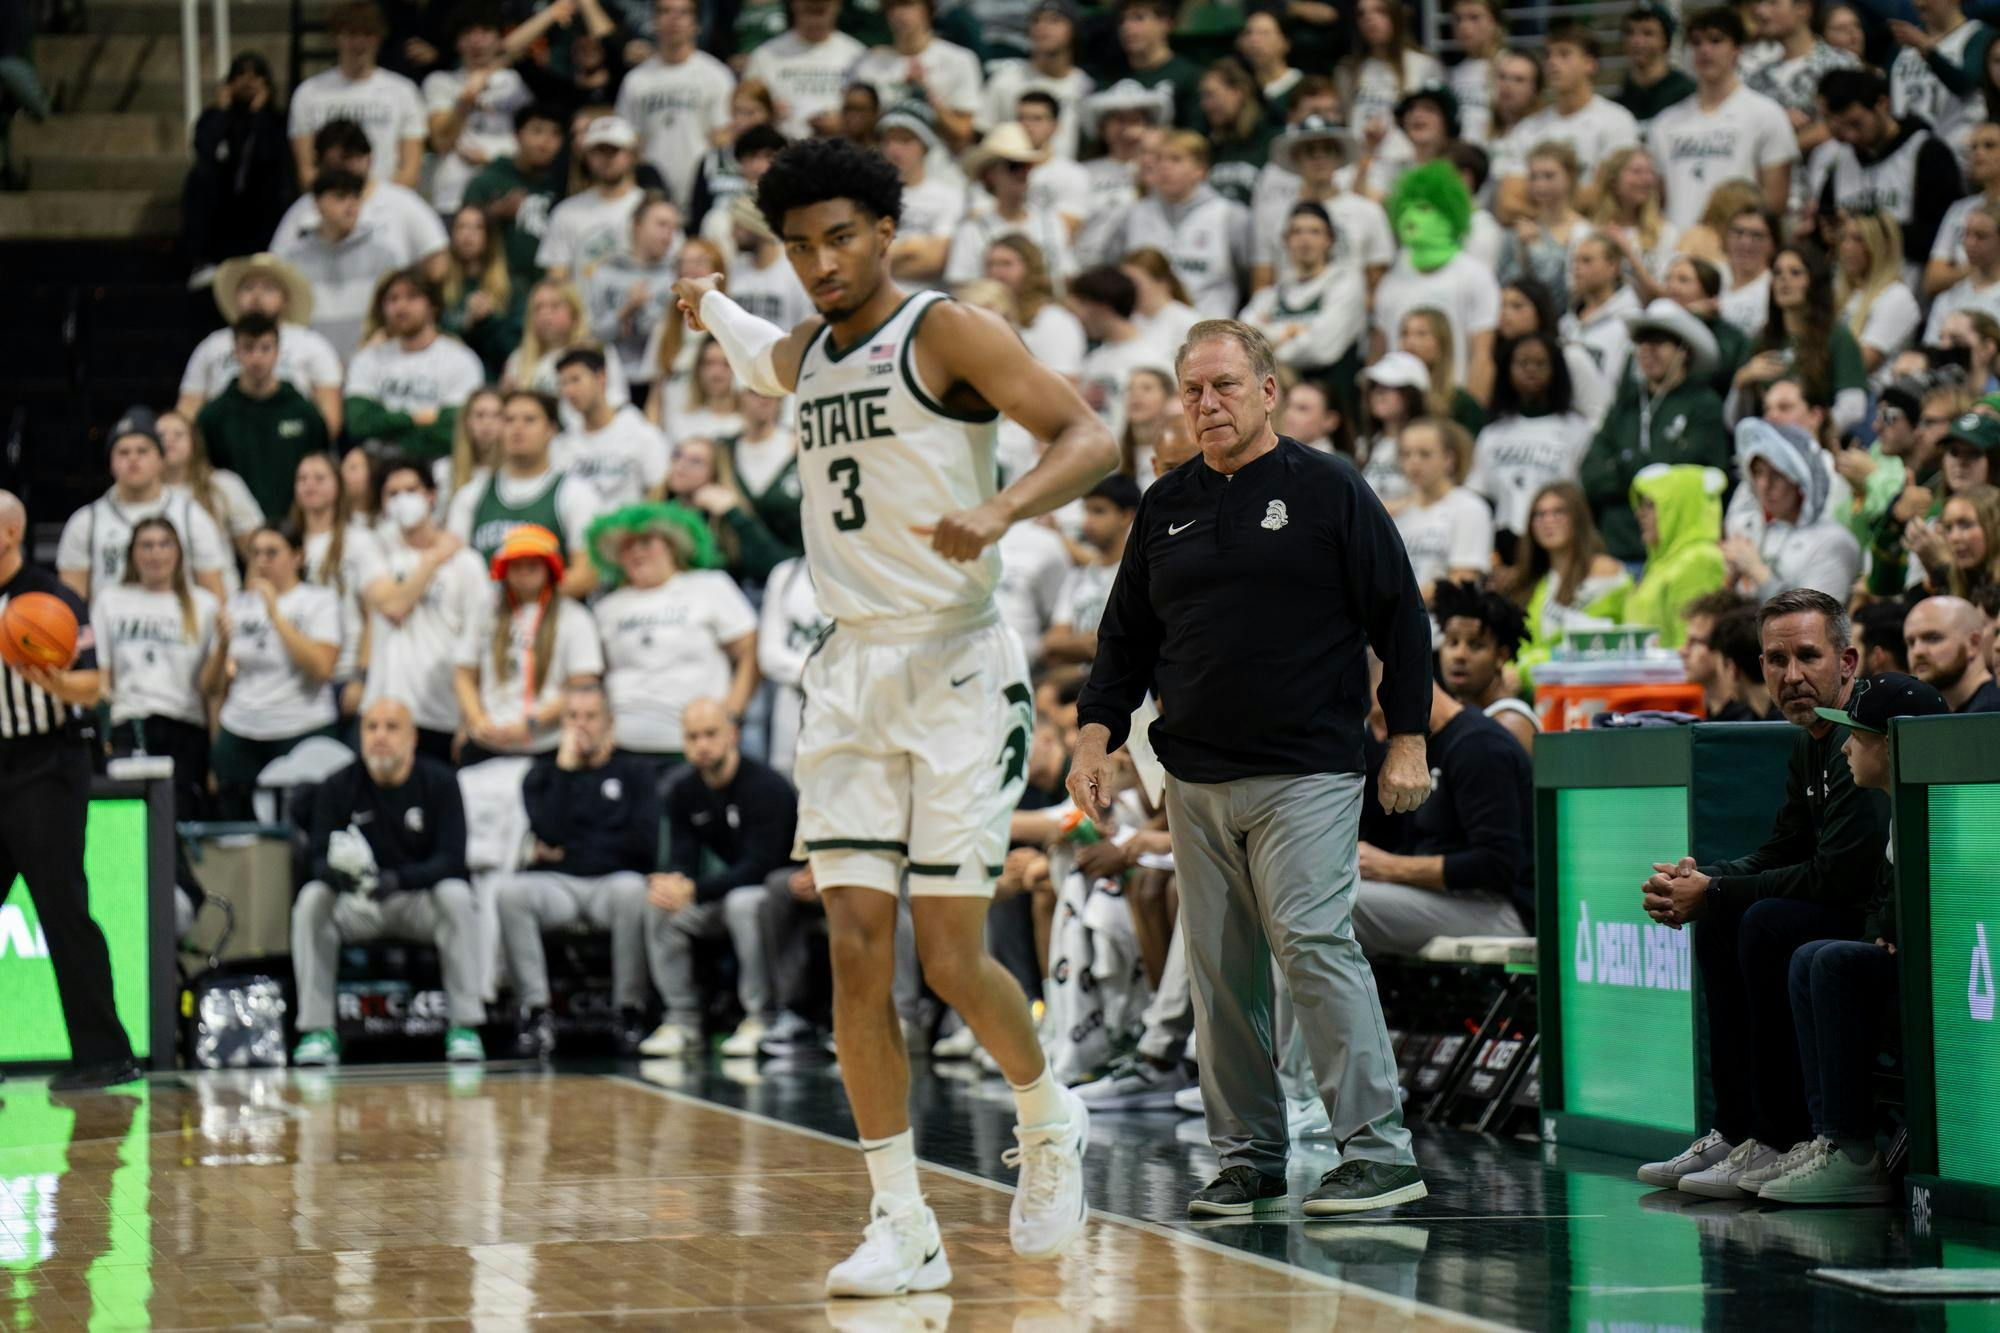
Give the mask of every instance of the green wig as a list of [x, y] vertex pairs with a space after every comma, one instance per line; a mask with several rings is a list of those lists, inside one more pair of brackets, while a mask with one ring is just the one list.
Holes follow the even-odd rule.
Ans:
[[1456, 168], [1449, 162], [1440, 160], [1404, 172], [1393, 188], [1387, 202], [1387, 210], [1393, 226], [1400, 228], [1402, 214], [1411, 205], [1420, 203], [1430, 205], [1448, 224], [1455, 242], [1461, 243], [1470, 228], [1472, 215], [1472, 199]]
[[615, 590], [625, 577], [618, 557], [626, 541], [639, 535], [658, 534], [668, 540], [682, 569], [717, 569], [724, 563], [708, 525], [699, 513], [676, 501], [636, 503], [602, 515], [590, 525], [585, 539], [589, 554], [606, 588]]

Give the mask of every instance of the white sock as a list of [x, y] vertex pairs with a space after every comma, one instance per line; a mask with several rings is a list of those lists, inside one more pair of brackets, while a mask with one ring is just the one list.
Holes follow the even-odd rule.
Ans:
[[912, 1130], [906, 1129], [900, 1133], [879, 1139], [861, 1138], [861, 1144], [873, 1187], [875, 1201], [881, 1211], [894, 1212], [923, 1201], [917, 1177]]
[[1054, 1079], [1047, 1064], [1039, 1077], [1027, 1085], [1009, 1085], [1016, 1100], [1018, 1123], [1025, 1126], [1046, 1126], [1066, 1122], [1070, 1117], [1070, 1111], [1059, 1084]]

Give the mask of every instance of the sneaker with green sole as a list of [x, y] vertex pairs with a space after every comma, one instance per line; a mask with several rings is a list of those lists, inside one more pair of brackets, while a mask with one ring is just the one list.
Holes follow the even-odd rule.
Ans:
[[326, 1067], [339, 1065], [341, 1048], [337, 1033], [330, 1028], [305, 1032], [293, 1049], [292, 1064], [298, 1067]]
[[1309, 1217], [1335, 1216], [1391, 1207], [1427, 1198], [1427, 1188], [1416, 1165], [1399, 1166], [1364, 1160], [1351, 1160], [1326, 1173], [1318, 1187], [1306, 1196], [1301, 1209]]
[[448, 1030], [445, 1040], [445, 1058], [450, 1063], [473, 1063], [482, 1062], [487, 1058], [482, 1040], [477, 1030], [467, 1027], [453, 1027]]

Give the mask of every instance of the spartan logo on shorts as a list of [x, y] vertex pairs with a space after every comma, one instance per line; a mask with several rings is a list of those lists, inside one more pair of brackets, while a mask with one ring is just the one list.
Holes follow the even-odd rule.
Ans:
[[1010, 706], [1013, 717], [997, 760], [1003, 769], [1001, 783], [1003, 788], [1025, 781], [1025, 771], [1032, 732], [1033, 708], [1032, 695], [1025, 685], [1015, 681], [1004, 688], [1003, 696]]

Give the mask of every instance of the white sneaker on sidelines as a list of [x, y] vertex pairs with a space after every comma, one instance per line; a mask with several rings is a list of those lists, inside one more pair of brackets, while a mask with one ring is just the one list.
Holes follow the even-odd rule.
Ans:
[[1188, 1115], [1204, 1115], [1204, 1109], [1200, 1086], [1198, 1082], [1183, 1088], [1174, 1095], [1173, 1102], [1174, 1108]]
[[1758, 1195], [1763, 1186], [1806, 1162], [1814, 1153], [1818, 1144], [1826, 1140], [1815, 1138], [1797, 1144], [1765, 1166], [1745, 1173], [1738, 1179], [1737, 1184], [1740, 1191], [1748, 1195]]
[[664, 1022], [637, 1047], [644, 1057], [666, 1058], [700, 1054], [702, 1046], [700, 1034], [696, 1030]]
[[931, 1055], [934, 1060], [970, 1060], [981, 1045], [969, 1026], [962, 1024], [953, 1031], [932, 1044]]
[[941, 1289], [951, 1281], [951, 1273], [933, 1211], [919, 1202], [895, 1211], [876, 1211], [865, 1229], [862, 1242], [850, 1256], [829, 1270], [826, 1281], [827, 1296], [886, 1297]]
[[1165, 1068], [1143, 1058], [1134, 1058], [1115, 1067], [1103, 1077], [1073, 1089], [1079, 1098], [1094, 1110], [1161, 1110], [1171, 1108], [1179, 1091], [1190, 1084], [1186, 1069], [1178, 1064]]
[[1680, 1154], [1666, 1161], [1646, 1164], [1637, 1169], [1637, 1178], [1644, 1183], [1659, 1189], [1675, 1189], [1682, 1177], [1704, 1170], [1727, 1157], [1735, 1146], [1712, 1130], [1696, 1140]]
[[1090, 1109], [1073, 1091], [1061, 1090], [1070, 1113], [1064, 1122], [1039, 1126], [1016, 1125], [1017, 1146], [1003, 1153], [1003, 1164], [1020, 1168], [1015, 1197], [1010, 1210], [1010, 1238], [1015, 1252], [1025, 1258], [1045, 1258], [1060, 1254], [1082, 1231], [1089, 1216], [1081, 1169], [1089, 1133]]
[[1700, 1171], [1683, 1176], [1678, 1183], [1679, 1191], [1705, 1197], [1723, 1199], [1740, 1199], [1744, 1196], [1737, 1183], [1745, 1173], [1770, 1166], [1781, 1155], [1778, 1149], [1763, 1144], [1753, 1138], [1746, 1138], [1722, 1160]]
[[1857, 1164], [1829, 1140], [1819, 1139], [1812, 1146], [1814, 1151], [1789, 1172], [1764, 1184], [1759, 1196], [1764, 1201], [1796, 1205], [1869, 1205], [1889, 1203], [1894, 1199], [1894, 1188], [1880, 1152], [1872, 1153], [1868, 1161]]
[[1287, 1098], [1286, 1104], [1288, 1137], [1294, 1140], [1331, 1134], [1330, 1120], [1323, 1101], [1315, 1097], [1296, 1101]]
[[766, 1023], [759, 1017], [751, 1015], [745, 1017], [734, 1031], [720, 1044], [719, 1053], [726, 1057], [755, 1057], [759, 1052], [761, 1043], [768, 1030]]

